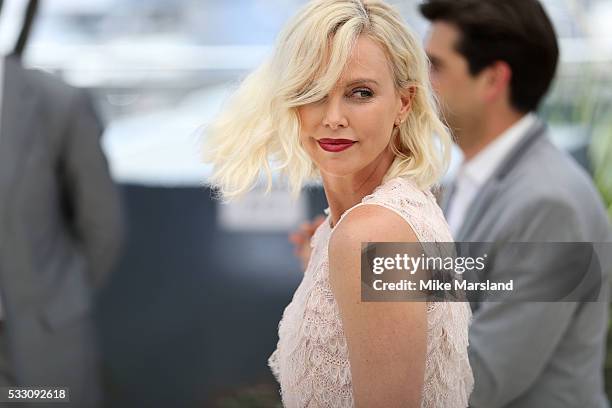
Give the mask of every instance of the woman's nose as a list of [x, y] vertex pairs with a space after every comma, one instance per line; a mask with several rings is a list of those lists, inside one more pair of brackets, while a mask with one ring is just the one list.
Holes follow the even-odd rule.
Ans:
[[323, 126], [335, 130], [341, 127], [346, 128], [348, 125], [348, 120], [342, 108], [342, 102], [341, 98], [337, 97], [329, 97], [325, 104], [325, 110], [323, 120]]

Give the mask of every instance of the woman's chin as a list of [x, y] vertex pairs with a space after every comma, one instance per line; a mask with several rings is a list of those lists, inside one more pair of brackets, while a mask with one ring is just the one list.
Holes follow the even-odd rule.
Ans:
[[351, 175], [357, 173], [358, 169], [354, 166], [350, 166], [344, 165], [340, 166], [336, 165], [329, 165], [325, 166], [318, 167], [322, 176], [335, 177], [346, 177]]

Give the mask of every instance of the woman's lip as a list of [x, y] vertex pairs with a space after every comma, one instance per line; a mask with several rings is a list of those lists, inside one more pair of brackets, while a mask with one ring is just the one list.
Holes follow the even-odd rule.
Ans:
[[350, 144], [355, 142], [353, 140], [343, 139], [338, 139], [325, 138], [318, 140], [320, 143], [331, 144]]
[[317, 141], [321, 148], [326, 151], [331, 152], [340, 152], [345, 150], [353, 146], [357, 142], [353, 141], [344, 139], [322, 139]]

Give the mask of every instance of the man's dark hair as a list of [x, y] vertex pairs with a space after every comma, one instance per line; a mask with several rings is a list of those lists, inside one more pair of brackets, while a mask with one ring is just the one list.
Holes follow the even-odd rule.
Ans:
[[442, 21], [452, 24], [458, 28], [462, 36], [455, 46], [457, 51], [467, 59], [471, 75], [476, 75], [496, 61], [505, 61], [512, 69], [511, 87], [511, 105], [520, 112], [527, 112], [536, 110], [554, 78], [559, 56], [558, 44], [553, 26], [542, 6], [537, 0], [426, 0], [420, 6], [420, 10], [424, 17], [430, 21]]

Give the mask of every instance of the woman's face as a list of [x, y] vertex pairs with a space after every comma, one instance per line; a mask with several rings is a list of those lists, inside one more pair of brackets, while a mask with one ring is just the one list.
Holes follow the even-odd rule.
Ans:
[[389, 148], [395, 122], [404, 121], [410, 104], [410, 95], [402, 95], [396, 90], [390, 66], [384, 51], [374, 40], [362, 35], [358, 39], [345, 71], [333, 90], [324, 99], [298, 108], [301, 125], [300, 140], [303, 146], [322, 174], [341, 177], [357, 174], [375, 168], [385, 155], [392, 154]]

